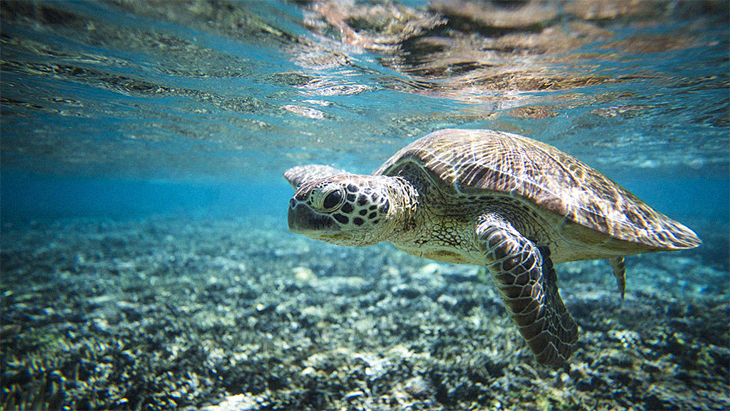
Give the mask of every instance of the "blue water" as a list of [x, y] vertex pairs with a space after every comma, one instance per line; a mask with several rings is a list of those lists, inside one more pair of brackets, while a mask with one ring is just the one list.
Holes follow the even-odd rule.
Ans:
[[[288, 167], [312, 163], [327, 164], [357, 173], [370, 173], [399, 148], [432, 131], [444, 128], [490, 128], [518, 133], [551, 144], [603, 172], [660, 211], [692, 227], [704, 241], [703, 247], [683, 254], [727, 273], [730, 221], [730, 81], [728, 3], [681, 3], [672, 11], [648, 12], [593, 19], [582, 16], [566, 3], [558, 3], [556, 16], [522, 31], [510, 28], [468, 32], [469, 24], [430, 27], [410, 42], [393, 33], [383, 33], [384, 40], [367, 31], [363, 13], [346, 21], [361, 30], [362, 42], [352, 40], [308, 2], [233, 1], [229, 4], [197, 2], [127, 2], [109, 1], [3, 1], [1, 50], [0, 219], [3, 230], [21, 230], [41, 222], [81, 218], [140, 221], [153, 216], [234, 218], [267, 216], [285, 231], [287, 203], [292, 191], [281, 175]], [[490, 36], [538, 35], [547, 27], [565, 43], [534, 40], [503, 48], [484, 39]], [[425, 2], [411, 1], [396, 4], [436, 14]], [[455, 62], [445, 70], [447, 55], [428, 53], [452, 47]]]
[[[165, 17], [170, 8], [161, 5], [126, 9], [109, 2], [37, 3], [10, 2], [4, 6], [2, 93], [2, 221], [14, 223], [41, 218], [87, 215], [134, 216], [174, 212], [283, 213], [289, 193], [280, 175], [290, 165], [322, 163], [368, 174], [400, 147], [428, 132], [444, 127], [493, 128], [514, 131], [552, 144], [597, 168], [670, 216], [728, 220], [728, 32], [722, 16], [687, 15], [643, 25], [633, 21], [612, 23], [598, 39], [570, 50], [515, 60], [520, 72], [534, 64], [554, 77], [598, 78], [595, 84], [543, 91], [480, 87], [470, 78], [418, 75], [383, 64], [391, 55], [344, 44], [336, 31], [319, 34], [302, 23], [312, 11], [283, 2], [236, 3], [241, 10], [251, 16], [253, 28], [221, 28], [190, 11]], [[521, 118], [510, 113], [522, 107], [547, 108], [553, 115], [544, 119]], [[286, 36], [261, 32], [258, 25], [279, 29]], [[568, 23], [556, 27], [571, 32]]]

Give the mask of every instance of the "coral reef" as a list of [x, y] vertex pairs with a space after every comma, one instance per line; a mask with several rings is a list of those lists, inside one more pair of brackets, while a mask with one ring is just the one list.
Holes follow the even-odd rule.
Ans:
[[121, 222], [87, 219], [58, 221], [2, 230], [2, 310], [0, 340], [3, 357], [1, 407], [5, 409], [202, 409], [211, 410], [321, 409], [552, 409], [721, 410], [730, 406], [727, 390], [730, 363], [728, 285], [725, 261], [713, 266], [696, 253], [668, 253], [629, 259], [626, 301], [621, 302], [607, 264], [600, 262], [569, 263], [557, 266], [565, 300], [582, 329], [579, 351], [562, 368], [539, 367], [509, 321], [493, 285], [479, 267], [439, 264], [409, 256], [383, 244], [360, 249], [335, 247], [290, 235], [277, 217], [252, 219], [192, 218], [183, 216]]

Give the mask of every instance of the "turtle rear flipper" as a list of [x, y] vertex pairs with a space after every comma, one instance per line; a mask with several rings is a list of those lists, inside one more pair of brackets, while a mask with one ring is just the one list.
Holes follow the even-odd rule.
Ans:
[[621, 293], [622, 301], [625, 296], [625, 288], [626, 284], [625, 275], [625, 264], [624, 257], [618, 257], [608, 260], [612, 268], [614, 277], [616, 278], [619, 292]]
[[557, 277], [547, 247], [537, 247], [522, 235], [507, 221], [497, 214], [484, 214], [477, 221], [476, 232], [480, 246], [485, 255], [487, 267], [492, 275], [509, 315], [535, 355], [537, 361], [542, 364], [556, 366], [567, 360], [573, 352], [578, 338], [578, 326], [568, 312], [560, 296], [557, 286]]
[[296, 188], [306, 182], [324, 179], [341, 174], [347, 174], [347, 172], [327, 165], [308, 165], [304, 166], [296, 166], [285, 171], [283, 177], [295, 188]]

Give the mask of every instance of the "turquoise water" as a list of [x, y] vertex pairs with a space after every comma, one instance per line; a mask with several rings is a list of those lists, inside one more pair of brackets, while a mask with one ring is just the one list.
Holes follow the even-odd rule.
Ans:
[[[181, 237], [208, 225], [231, 230], [230, 236], [218, 231], [189, 244], [193, 255], [208, 242], [237, 237], [242, 229], [259, 236], [240, 240], [261, 246], [257, 249], [221, 249], [210, 255], [238, 259], [249, 268], [246, 275], [262, 275], [250, 268], [265, 253], [287, 273], [302, 266], [323, 277], [329, 262], [306, 263], [300, 248], [334, 259], [363, 251], [320, 245], [288, 233], [285, 214], [292, 190], [280, 175], [289, 167], [315, 162], [367, 175], [401, 147], [430, 132], [444, 128], [488, 128], [512, 132], [551, 144], [591, 165], [662, 212], [692, 227], [704, 241], [702, 248], [644, 260], [638, 257], [637, 280], [632, 285], [629, 267], [629, 292], [656, 286], [683, 302], [683, 289], [693, 289], [692, 299], [726, 300], [716, 311], [727, 316], [730, 201], [729, 42], [728, 2], [647, 3], [557, 2], [553, 3], [505, 2], [447, 5], [414, 1], [390, 3], [246, 2], [163, 1], [133, 2], [111, 1], [2, 1], [1, 53], [0, 220], [3, 229], [4, 277], [9, 279], [42, 269], [28, 255], [54, 255], [41, 265], [59, 282], [62, 261], [77, 261], [84, 246], [48, 254], [66, 229], [88, 235], [79, 220], [132, 234], [140, 223], [138, 236], [177, 228], [137, 247], [154, 249], [167, 235]], [[269, 392], [210, 385], [215, 393], [178, 401], [181, 407], [218, 403], [223, 395]], [[20, 291], [5, 283], [5, 323], [34, 328], [12, 315]], [[99, 402], [98, 407], [154, 408], [166, 403], [127, 395], [127, 402]], [[665, 400], [634, 395], [640, 409], [681, 407]], [[388, 247], [374, 249], [389, 268], [405, 257]], [[2, 401], [7, 405], [20, 384], [6, 379]], [[439, 390], [432, 405], [459, 407]], [[107, 253], [96, 262], [116, 264], [125, 258]], [[694, 262], [696, 270], [680, 270], [675, 258]], [[722, 401], [702, 403], [696, 409], [721, 409]], [[334, 404], [321, 399], [306, 406], [326, 409]], [[66, 385], [67, 400], [50, 404], [75, 407]], [[490, 401], [472, 398], [480, 407], [496, 407]], [[727, 367], [714, 374], [727, 382]], [[402, 262], [416, 266], [429, 263], [415, 259]], [[7, 368], [10, 343], [3, 340]], [[190, 276], [181, 265], [175, 275]], [[580, 373], [565, 371], [577, 382]], [[225, 221], [246, 222], [228, 227]], [[727, 343], [727, 332], [716, 337]], [[591, 320], [578, 321], [586, 329]]]
[[[433, 130], [450, 127], [505, 129], [544, 141], [574, 155], [643, 196], [684, 185], [665, 197], [665, 213], [692, 211], [701, 214], [709, 202], [713, 213], [727, 215], [727, 32], [723, 16], [684, 10], [672, 18], [645, 24], [652, 16], [636, 15], [615, 23], [599, 20], [591, 31], [570, 32], [577, 17], [566, 13], [563, 24], [543, 23], [570, 36], [594, 36], [599, 38], [568, 50], [516, 50], [526, 56], [456, 56], [466, 60], [484, 60], [482, 69], [456, 71], [466, 63], [453, 63], [454, 79], [437, 72], [431, 76], [418, 60], [419, 49], [402, 53], [416, 61], [400, 67], [390, 61], [405, 57], [345, 44], [335, 29], [310, 28], [303, 22], [315, 19], [307, 8], [270, 2], [237, 3], [229, 14], [183, 4], [116, 5], [114, 1], [101, 3], [67, 2], [62, 4], [10, 2], [4, 5], [3, 52], [3, 206], [4, 216], [52, 212], [54, 207], [33, 207], [32, 203], [49, 202], [64, 210], [63, 201], [43, 186], [69, 186], [76, 197], [67, 199], [104, 215], [107, 195], [112, 205], [123, 190], [127, 208], [145, 213], [155, 208], [144, 188], [174, 192], [187, 185], [189, 208], [209, 205], [209, 190], [220, 190], [219, 202], [233, 201], [252, 184], [285, 185], [279, 175], [289, 166], [313, 162], [329, 164], [368, 174], [401, 146]], [[523, 108], [551, 110], [549, 118], [533, 119], [515, 110]], [[286, 204], [282, 188], [266, 197], [267, 205]], [[36, 182], [42, 187], [15, 197], [16, 185]], [[679, 197], [690, 199], [699, 207], [689, 211]], [[95, 199], [86, 205], [85, 183]], [[696, 180], [710, 185], [694, 191]], [[239, 29], [225, 26], [238, 18]], [[510, 83], [502, 73], [517, 73]], [[447, 36], [435, 29], [431, 37]], [[167, 208], [162, 194], [160, 210]], [[198, 190], [201, 204], [194, 204]], [[652, 180], [649, 189], [642, 180]]]

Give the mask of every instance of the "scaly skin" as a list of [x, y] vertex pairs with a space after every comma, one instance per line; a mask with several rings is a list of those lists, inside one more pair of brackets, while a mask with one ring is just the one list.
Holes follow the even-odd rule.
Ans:
[[515, 230], [510, 223], [497, 214], [486, 214], [479, 217], [476, 228], [476, 234], [481, 248], [484, 253], [487, 266], [496, 284], [509, 315], [530, 347], [539, 363], [554, 366], [562, 364], [573, 353], [578, 337], [578, 326], [567, 311], [557, 288], [557, 277], [549, 257], [549, 249], [545, 248], [541, 250]]

